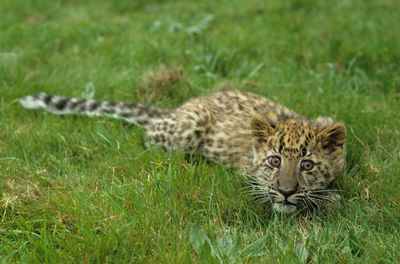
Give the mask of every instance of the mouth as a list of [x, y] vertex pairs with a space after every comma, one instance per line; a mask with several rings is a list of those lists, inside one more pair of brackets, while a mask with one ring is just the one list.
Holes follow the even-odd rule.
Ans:
[[281, 202], [281, 204], [286, 205], [292, 205], [297, 207], [298, 206], [294, 203], [287, 201], [289, 200], [283, 200], [285, 201]]
[[286, 201], [284, 202], [275, 202], [273, 205], [273, 209], [278, 212], [288, 214], [290, 214], [296, 211], [297, 209], [297, 205], [294, 204]]

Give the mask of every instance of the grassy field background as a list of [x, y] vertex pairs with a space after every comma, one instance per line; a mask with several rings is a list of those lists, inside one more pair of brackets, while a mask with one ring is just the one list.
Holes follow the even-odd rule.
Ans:
[[[400, 22], [400, 3], [394, 0], [346, 1], [295, 0], [147, 1], [55, 0], [51, 1], [14, 0], [0, 2], [0, 258], [3, 263], [21, 262], [46, 263], [121, 263], [278, 263], [399, 263], [400, 259]], [[327, 115], [344, 122], [348, 131], [348, 154], [346, 170], [333, 187], [342, 190], [340, 204], [323, 212], [286, 216], [274, 213], [269, 207], [255, 202], [245, 189], [246, 183], [236, 172], [206, 161], [200, 157], [165, 152], [158, 148], [144, 149], [145, 135], [141, 129], [116, 120], [66, 116], [62, 117], [22, 109], [16, 100], [28, 94], [44, 92], [68, 96], [86, 96], [88, 87], [93, 87], [97, 99], [135, 101], [162, 107], [175, 107], [189, 98], [224, 88], [246, 90], [266, 96], [309, 117]]]

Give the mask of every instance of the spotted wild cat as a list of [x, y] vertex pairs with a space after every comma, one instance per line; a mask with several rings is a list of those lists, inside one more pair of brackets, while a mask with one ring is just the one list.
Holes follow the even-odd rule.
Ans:
[[336, 123], [327, 117], [320, 117], [315, 120], [309, 120], [284, 107], [265, 98], [251, 93], [235, 91], [225, 91], [191, 99], [178, 108], [173, 110], [156, 108], [135, 103], [91, 100], [63, 97], [45, 94], [32, 95], [22, 98], [19, 102], [27, 109], [43, 109], [55, 114], [85, 114], [91, 116], [109, 116], [123, 119], [128, 122], [137, 124], [144, 127], [151, 142], [166, 149], [181, 150], [188, 152], [195, 150], [211, 160], [220, 162], [238, 169], [247, 176], [255, 194], [263, 196], [265, 201], [270, 201], [274, 209], [280, 212], [293, 213], [297, 208], [310, 207], [317, 207], [333, 200], [332, 193], [326, 188], [342, 171], [345, 161], [345, 147], [346, 129], [342, 123]]

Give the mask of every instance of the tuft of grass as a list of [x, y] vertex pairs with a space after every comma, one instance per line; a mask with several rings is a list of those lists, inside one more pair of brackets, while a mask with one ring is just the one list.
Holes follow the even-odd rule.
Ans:
[[[397, 263], [400, 258], [400, 162], [400, 106], [400, 62], [399, 22], [399, 4], [393, 0], [347, 1], [290, 0], [278, 1], [177, 1], [93, 1], [47, 1], [13, 0], [0, 3], [0, 242], [0, 260], [5, 263], [24, 262], [47, 263], [91, 262], [114, 263], [247, 263], [274, 262], [290, 263]], [[196, 155], [186, 156], [181, 153], [167, 153], [156, 147], [144, 149], [145, 135], [140, 128], [106, 118], [92, 119], [87, 117], [59, 116], [22, 109], [17, 102], [18, 98], [43, 91], [66, 96], [93, 96], [97, 99], [135, 101], [168, 108], [178, 106], [190, 98], [222, 89], [238, 89], [254, 92], [281, 103], [308, 117], [329, 116], [346, 124], [348, 157], [345, 170], [331, 188], [340, 190], [341, 198], [338, 205], [311, 214], [279, 215], [264, 204], [256, 203], [246, 189], [246, 183], [239, 174], [220, 165], [211, 163]]]
[[167, 104], [169, 101], [182, 92], [180, 92], [186, 83], [184, 75], [182, 68], [175, 64], [170, 67], [166, 67], [165, 65], [158, 66], [159, 69], [155, 70], [156, 71], [151, 70], [145, 73], [141, 78], [141, 80], [137, 87], [136, 91], [138, 99], [148, 104], [162, 103]]

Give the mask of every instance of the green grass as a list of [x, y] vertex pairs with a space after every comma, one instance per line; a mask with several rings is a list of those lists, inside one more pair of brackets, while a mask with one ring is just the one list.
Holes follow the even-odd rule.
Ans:
[[[294, 0], [272, 1], [223, 0], [187, 1], [94, 1], [40, 1], [15, 0], [0, 2], [0, 260], [6, 263], [19, 262], [52, 263], [75, 262], [121, 263], [266, 263], [398, 263], [400, 259], [400, 22], [400, 4], [395, 0], [345, 1]], [[344, 122], [348, 130], [348, 154], [346, 170], [333, 187], [343, 190], [340, 205], [311, 215], [283, 216], [256, 202], [245, 192], [243, 179], [235, 172], [196, 156], [187, 157], [179, 153], [167, 153], [158, 148], [144, 149], [145, 135], [141, 129], [116, 120], [52, 115], [22, 109], [15, 99], [40, 91], [67, 96], [81, 96], [90, 82], [94, 85], [96, 99], [142, 101], [163, 107], [175, 107], [189, 98], [228, 86], [264, 95], [310, 117], [327, 115]], [[158, 79], [168, 74], [183, 71], [177, 80], [164, 82]]]

